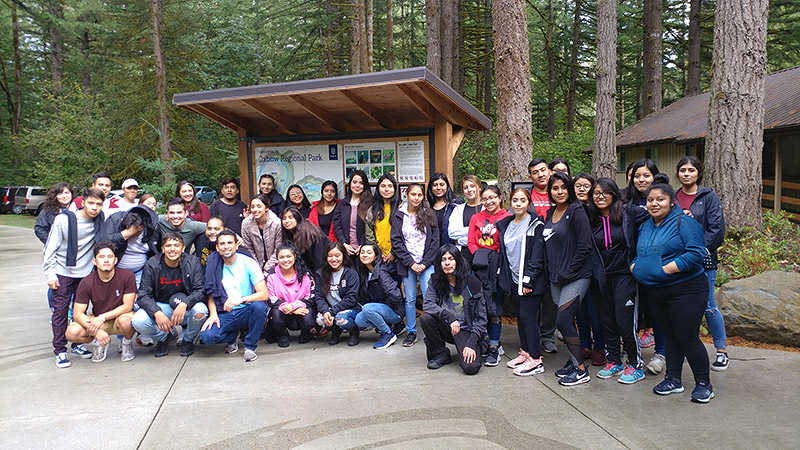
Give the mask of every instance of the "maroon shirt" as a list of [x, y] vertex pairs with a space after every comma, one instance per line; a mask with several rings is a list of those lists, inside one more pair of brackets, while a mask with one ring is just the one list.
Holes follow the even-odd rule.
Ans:
[[97, 270], [95, 271], [81, 281], [75, 295], [74, 303], [84, 304], [88, 305], [91, 301], [92, 309], [92, 314], [95, 316], [108, 312], [123, 304], [123, 295], [137, 292], [136, 282], [134, 274], [126, 269], [116, 268], [114, 276], [109, 282], [104, 282], [99, 278]]

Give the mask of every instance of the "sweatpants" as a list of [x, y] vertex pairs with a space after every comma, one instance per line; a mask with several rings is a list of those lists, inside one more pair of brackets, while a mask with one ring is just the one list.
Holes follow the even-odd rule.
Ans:
[[426, 346], [427, 357], [429, 361], [439, 354], [445, 352], [449, 352], [445, 343], [455, 344], [462, 371], [468, 375], [473, 375], [477, 373], [482, 365], [481, 357], [479, 349], [473, 348], [476, 354], [475, 359], [470, 363], [465, 362], [463, 358], [463, 350], [467, 345], [471, 332], [467, 330], [463, 330], [452, 336], [450, 325], [446, 323], [438, 317], [425, 313], [419, 318], [420, 325], [425, 335], [424, 341]]
[[53, 336], [52, 343], [55, 355], [67, 351], [67, 339], [65, 334], [69, 321], [68, 316], [74, 295], [82, 278], [74, 278], [58, 275], [59, 287], [53, 293], [53, 301], [52, 328]]
[[622, 361], [620, 349], [620, 339], [622, 339], [624, 348], [628, 358], [627, 364], [640, 370], [643, 366], [641, 356], [641, 348], [637, 332], [638, 328], [638, 311], [637, 284], [634, 278], [629, 274], [609, 275], [606, 280], [606, 288], [603, 292], [595, 291], [594, 295], [601, 315], [605, 344], [607, 352], [608, 361], [622, 365]]
[[699, 331], [702, 319], [706, 308], [708, 296], [708, 281], [704, 274], [672, 286], [641, 286], [643, 293], [648, 296], [655, 319], [661, 327], [665, 337], [666, 374], [681, 380], [681, 375], [684, 359], [688, 361], [696, 381], [704, 381], [709, 382], [709, 363], [707, 351], [699, 337]]
[[510, 296], [518, 322], [517, 328], [520, 340], [520, 346], [522, 350], [530, 354], [531, 358], [536, 359], [540, 359], [540, 333], [538, 321], [538, 313], [543, 297], [542, 295], [518, 295], [517, 287], [512, 287], [513, 291]]

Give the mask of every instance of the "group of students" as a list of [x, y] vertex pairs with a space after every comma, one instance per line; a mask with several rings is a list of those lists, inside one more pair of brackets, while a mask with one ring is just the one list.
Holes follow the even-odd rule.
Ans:
[[[682, 187], [677, 193], [649, 159], [631, 164], [627, 189], [621, 191], [613, 180], [583, 173], [571, 178], [567, 161], [534, 159], [528, 166], [532, 189], [514, 188], [506, 210], [500, 190], [469, 174], [463, 179], [459, 198], [445, 175], [437, 172], [427, 185], [409, 184], [402, 202], [397, 180], [385, 173], [371, 189], [367, 175], [358, 169], [351, 174], [340, 201], [335, 181], [322, 183], [320, 200], [311, 204], [298, 184], [281, 196], [271, 175], [263, 175], [248, 205], [238, 200], [239, 180], [224, 178], [220, 198], [208, 207], [197, 199], [193, 184], [183, 180], [162, 217], [155, 213], [155, 199], [144, 195], [135, 203], [137, 183], [130, 179], [123, 182], [124, 204], [105, 200], [112, 180], [101, 172], [81, 199], [63, 182], [52, 187], [35, 232], [45, 244], [44, 269], [50, 289], [56, 366], [68, 368], [67, 341], [73, 342], [72, 353], [98, 362], [105, 359], [111, 335], [121, 335], [121, 360], [134, 359], [133, 338], [144, 345], [155, 342], [155, 357], [168, 355], [170, 339], [177, 335], [182, 356], [192, 355], [195, 344], [226, 344], [225, 353], [237, 353], [239, 339], [244, 340], [244, 360], [255, 360], [258, 340], [290, 346], [289, 330], [299, 330], [298, 344], [327, 335], [333, 346], [348, 332], [348, 346], [358, 345], [364, 329], [376, 329], [375, 349], [386, 349], [405, 333], [404, 347], [417, 343], [418, 285], [422, 295], [420, 327], [424, 331], [428, 369], [437, 369], [453, 361], [446, 344], [455, 344], [462, 371], [473, 375], [483, 366], [497, 366], [504, 351], [500, 341], [504, 299], [510, 298], [518, 324], [520, 352], [506, 364], [519, 377], [545, 372], [541, 352], [556, 353], [552, 333], [556, 327], [570, 354], [567, 362], [555, 372], [564, 387], [590, 381], [587, 361], [604, 367], [595, 374], [602, 379], [618, 376], [621, 383], [632, 384], [644, 378], [645, 367], [653, 373], [667, 372], [653, 392], [663, 395], [682, 391], [681, 368], [687, 358], [697, 383], [691, 400], [703, 403], [714, 397], [706, 351], [698, 336], [704, 313], [718, 352], [713, 368], [724, 371], [728, 363], [722, 318], [713, 300], [717, 248], [723, 241], [725, 225], [719, 200], [711, 189], [701, 186], [703, 165], [696, 157], [685, 157], [676, 169]], [[640, 353], [652, 332], [657, 353], [646, 367]], [[648, 325], [642, 337], [638, 336], [640, 321]], [[92, 352], [82, 345], [93, 342]]]

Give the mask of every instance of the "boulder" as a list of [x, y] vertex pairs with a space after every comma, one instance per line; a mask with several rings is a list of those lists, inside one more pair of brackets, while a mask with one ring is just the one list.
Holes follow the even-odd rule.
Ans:
[[792, 272], [770, 271], [752, 277], [728, 282], [717, 291], [716, 300], [724, 318], [727, 330], [732, 334], [750, 340], [796, 347], [800, 346], [800, 274]]

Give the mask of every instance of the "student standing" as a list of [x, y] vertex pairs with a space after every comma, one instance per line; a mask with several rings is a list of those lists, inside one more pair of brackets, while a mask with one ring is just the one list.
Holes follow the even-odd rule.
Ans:
[[366, 236], [367, 242], [373, 242], [377, 244], [381, 251], [382, 258], [384, 263], [393, 263], [397, 256], [392, 252], [391, 235], [391, 218], [400, 205], [400, 194], [396, 180], [392, 175], [387, 173], [378, 179], [371, 209], [367, 213], [365, 224]]
[[372, 193], [369, 187], [367, 174], [359, 169], [353, 172], [347, 187], [346, 197], [338, 203], [333, 214], [333, 227], [337, 242], [342, 242], [350, 257], [355, 257], [358, 253], [358, 247], [366, 242], [364, 217], [372, 205]]
[[589, 287], [593, 271], [590, 252], [592, 247], [590, 226], [584, 205], [577, 200], [571, 178], [563, 172], [556, 171], [551, 176], [548, 186], [548, 191], [552, 201], [556, 206], [548, 212], [543, 233], [546, 247], [546, 258], [550, 281], [550, 289], [553, 301], [558, 307], [556, 322], [558, 329], [564, 337], [570, 356], [563, 368], [556, 371], [560, 385], [571, 386], [591, 381], [582, 357], [580, 340], [574, 324], [581, 303]]
[[339, 343], [343, 330], [349, 330], [348, 346], [358, 346], [360, 331], [354, 320], [362, 306], [358, 303], [360, 280], [357, 271], [349, 266], [350, 258], [345, 258], [345, 250], [342, 244], [337, 242], [333, 243], [327, 242], [322, 267], [316, 271], [316, 281], [315, 302], [317, 310], [316, 320], [317, 326], [323, 326], [331, 330], [329, 345], [335, 345]]
[[538, 313], [544, 294], [547, 290], [547, 281], [544, 271], [544, 246], [543, 233], [544, 223], [532, 207], [529, 191], [518, 187], [511, 194], [511, 208], [514, 214], [497, 222], [500, 239], [499, 253], [501, 258], [498, 285], [500, 289], [511, 297], [518, 323], [518, 332], [520, 340], [520, 350], [518, 356], [507, 363], [508, 367], [514, 369], [513, 373], [518, 376], [531, 376], [545, 371], [540, 352]]
[[486, 300], [489, 322], [487, 327], [488, 335], [488, 348], [484, 364], [493, 367], [499, 365], [501, 324], [500, 318], [502, 311], [502, 296], [497, 287], [497, 276], [499, 264], [499, 254], [500, 238], [496, 226], [496, 222], [510, 216], [509, 212], [502, 208], [502, 199], [499, 189], [495, 186], [487, 186], [482, 193], [483, 210], [474, 215], [471, 219], [468, 234], [468, 248], [472, 256], [472, 269], [476, 276], [481, 280], [483, 288], [483, 296]]
[[277, 266], [276, 250], [282, 239], [282, 227], [281, 220], [267, 206], [269, 201], [262, 193], [250, 199], [250, 215], [242, 221], [242, 237], [244, 244], [262, 269], [262, 273], [266, 274]]
[[210, 212], [208, 206], [197, 198], [195, 186], [187, 180], [183, 180], [178, 183], [176, 189], [175, 196], [180, 198], [184, 201], [188, 217], [196, 221], [206, 223], [210, 216]]
[[699, 330], [708, 299], [709, 284], [702, 265], [706, 252], [703, 227], [691, 217], [686, 215], [675, 203], [675, 192], [668, 184], [654, 183], [648, 190], [646, 195], [647, 207], [650, 218], [641, 226], [637, 246], [637, 253], [631, 265], [631, 271], [641, 287], [642, 292], [649, 300], [656, 319], [664, 332], [666, 356], [666, 374], [664, 380], [653, 388], [654, 393], [661, 395], [683, 392], [681, 376], [683, 364], [687, 360], [694, 376], [696, 384], [691, 397], [692, 402], [707, 403], [715, 396], [709, 377], [709, 364], [707, 352], [699, 337]]
[[727, 354], [727, 348], [724, 320], [715, 300], [715, 283], [718, 261], [717, 250], [723, 242], [726, 228], [723, 211], [720, 200], [716, 193], [710, 188], [700, 185], [703, 178], [704, 170], [702, 162], [694, 156], [688, 156], [681, 159], [677, 166], [677, 174], [681, 187], [676, 195], [676, 200], [683, 212], [696, 220], [704, 228], [704, 240], [707, 252], [703, 262], [703, 267], [709, 283], [709, 294], [705, 314], [705, 318], [716, 349], [716, 358], [710, 369], [717, 371], [723, 371], [727, 369], [730, 361]]
[[286, 206], [286, 202], [279, 192], [275, 189], [275, 177], [269, 174], [262, 174], [259, 179], [259, 192], [264, 195], [269, 202], [267, 206], [277, 216]]
[[471, 218], [477, 213], [482, 210], [481, 195], [483, 185], [480, 179], [474, 175], [466, 175], [462, 182], [461, 188], [466, 201], [455, 206], [448, 222], [448, 236], [457, 246], [461, 251], [463, 256], [467, 257], [467, 261], [469, 264], [471, 254], [467, 251], [468, 243], [468, 231]]
[[321, 200], [312, 203], [312, 207], [308, 218], [310, 222], [320, 227], [320, 228], [330, 241], [335, 242], [337, 241], [335, 233], [332, 226], [334, 210], [339, 201], [338, 196], [338, 186], [334, 181], [326, 180], [321, 187]]
[[[528, 167], [529, 177], [533, 184], [531, 191], [531, 200], [537, 215], [543, 218], [545, 218], [549, 209], [554, 206], [551, 202], [547, 190], [548, 183], [551, 173], [547, 163], [543, 158], [535, 158], [529, 163]], [[557, 314], [557, 308], [548, 291], [543, 299], [540, 309], [539, 321], [540, 329], [540, 341], [542, 349], [547, 353], [557, 353], [557, 348], [555, 342], [554, 336], [556, 329], [555, 319]]]
[[426, 197], [429, 204], [433, 210], [436, 216], [438, 229], [440, 233], [440, 241], [441, 245], [455, 242], [449, 237], [448, 230], [450, 217], [456, 205], [464, 203], [464, 200], [456, 195], [452, 190], [447, 176], [443, 173], [437, 171], [433, 176], [428, 186]]
[[241, 224], [247, 214], [247, 205], [243, 202], [237, 199], [237, 197], [240, 191], [240, 187], [238, 179], [231, 177], [226, 177], [222, 180], [221, 187], [221, 197], [214, 201], [209, 209], [211, 216], [219, 216], [223, 217], [226, 226], [237, 234], [241, 234]]
[[403, 280], [403, 287], [405, 298], [405, 308], [407, 335], [403, 342], [403, 346], [408, 347], [413, 346], [417, 340], [416, 317], [417, 280], [423, 293], [427, 290], [430, 277], [434, 270], [433, 265], [434, 258], [439, 246], [439, 231], [437, 227], [435, 215], [425, 200], [423, 186], [415, 183], [410, 185], [406, 191], [407, 203], [398, 208], [392, 219], [391, 228], [391, 238], [392, 248], [397, 256], [397, 273]]

